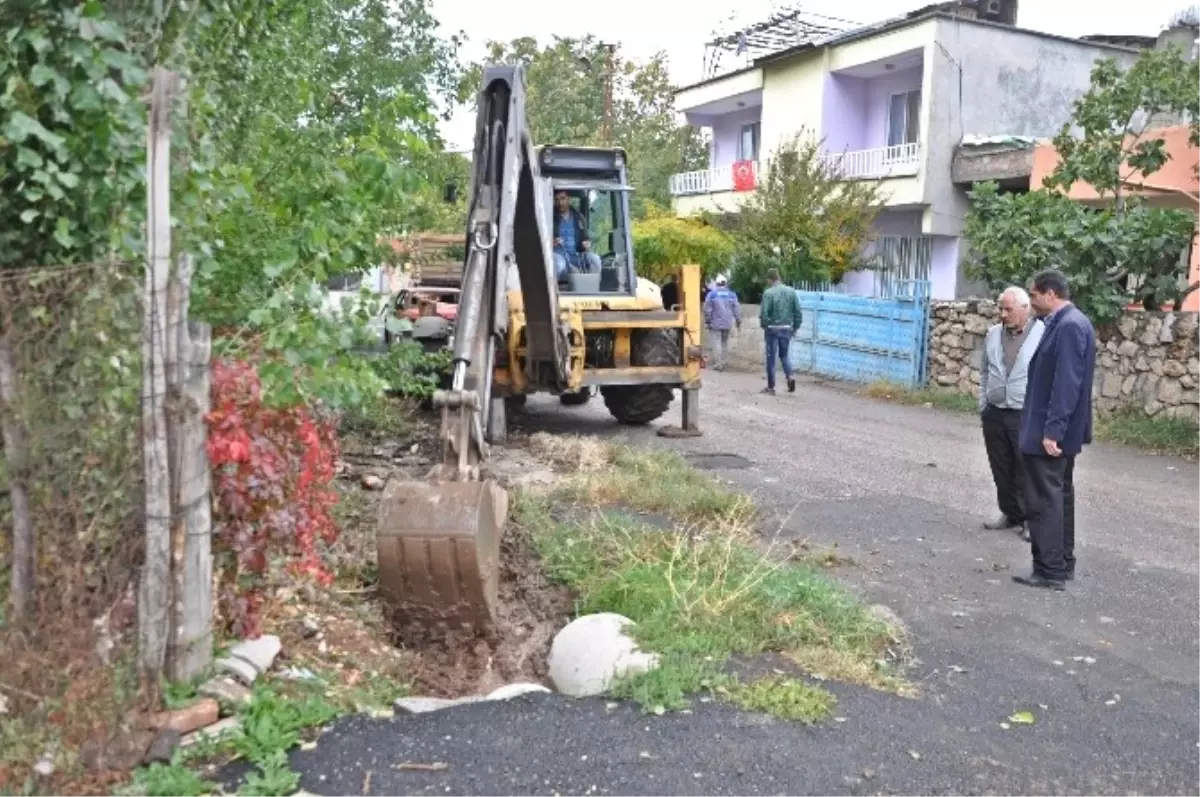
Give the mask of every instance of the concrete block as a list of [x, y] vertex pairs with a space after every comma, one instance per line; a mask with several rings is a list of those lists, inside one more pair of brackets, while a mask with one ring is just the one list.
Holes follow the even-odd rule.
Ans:
[[645, 672], [658, 666], [658, 655], [641, 652], [633, 639], [626, 634], [625, 629], [633, 624], [630, 619], [614, 613], [600, 613], [577, 618], [561, 630], [553, 640], [549, 657], [549, 678], [559, 692], [576, 697], [600, 695], [610, 688], [614, 680], [620, 677]]
[[251, 701], [252, 695], [250, 688], [230, 677], [218, 676], [207, 681], [197, 689], [200, 695], [216, 699], [218, 703], [238, 707], [246, 705]]
[[415, 714], [426, 713], [460, 705], [464, 705], [486, 699], [478, 696], [468, 696], [454, 699], [450, 699], [431, 697], [406, 697], [397, 699], [394, 704], [395, 711], [399, 714]]
[[230, 654], [248, 662], [253, 665], [259, 674], [264, 674], [269, 670], [281, 649], [281, 642], [278, 636], [265, 634], [256, 639], [243, 641], [230, 650]]
[[216, 671], [230, 674], [247, 686], [253, 685], [259, 674], [258, 670], [250, 663], [236, 656], [218, 658], [214, 663]]
[[486, 698], [488, 700], [505, 700], [531, 693], [549, 693], [552, 691], [540, 684], [532, 683], [513, 683], [501, 687], [489, 693]]
[[181, 739], [180, 746], [187, 747], [206, 737], [215, 740], [224, 734], [240, 728], [240, 718], [236, 716], [231, 716], [212, 724], [185, 735]]

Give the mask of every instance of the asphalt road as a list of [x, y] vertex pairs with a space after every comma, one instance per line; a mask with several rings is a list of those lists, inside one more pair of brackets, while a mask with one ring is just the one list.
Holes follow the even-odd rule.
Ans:
[[[873, 794], [877, 793], [1200, 794], [1198, 574], [1198, 465], [1097, 444], [1084, 451], [1077, 464], [1078, 571], [1065, 594], [1012, 584], [1010, 574], [1029, 570], [1028, 548], [1012, 533], [985, 531], [979, 526], [995, 509], [978, 423], [970, 417], [928, 408], [891, 405], [806, 381], [793, 395], [759, 396], [762, 379], [751, 374], [708, 374], [703, 395], [702, 438], [666, 441], [649, 430], [616, 428], [597, 399], [584, 408], [562, 408], [553, 400], [530, 401], [525, 428], [602, 435], [699, 454], [731, 454], [714, 474], [751, 492], [775, 518], [771, 533], [837, 549], [850, 562], [834, 571], [870, 600], [888, 605], [906, 622], [916, 642], [913, 674], [924, 694], [913, 700], [836, 684], [838, 720], [810, 729], [706, 703], [689, 713], [645, 718], [632, 706], [540, 695], [387, 720], [349, 718], [324, 735], [315, 749], [292, 754], [306, 791], [328, 794]], [[1032, 711], [1037, 724], [1004, 728], [1000, 724], [1015, 711]], [[446, 764], [440, 771], [396, 769], [403, 762]]]

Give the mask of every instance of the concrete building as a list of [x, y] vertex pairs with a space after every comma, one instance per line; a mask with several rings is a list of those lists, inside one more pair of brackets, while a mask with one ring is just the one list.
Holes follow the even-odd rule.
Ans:
[[[1071, 116], [1073, 101], [1087, 89], [1094, 61], [1110, 55], [1125, 67], [1137, 59], [1136, 47], [1054, 36], [1016, 27], [1016, 0], [963, 0], [916, 11], [903, 17], [836, 34], [755, 59], [749, 67], [678, 90], [675, 102], [691, 124], [711, 130], [710, 168], [672, 176], [671, 187], [677, 214], [736, 213], [749, 191], [750, 177], [781, 142], [803, 130], [822, 138], [825, 154], [847, 180], [879, 180], [887, 205], [875, 224], [876, 233], [891, 245], [879, 251], [883, 269], [929, 279], [935, 300], [967, 297], [976, 289], [963, 277], [961, 236], [967, 211], [969, 182], [956, 182], [951, 172], [960, 143], [999, 135], [1031, 146], [1034, 140], [1052, 137]], [[845, 278], [849, 290], [868, 292], [875, 275], [854, 272]]]

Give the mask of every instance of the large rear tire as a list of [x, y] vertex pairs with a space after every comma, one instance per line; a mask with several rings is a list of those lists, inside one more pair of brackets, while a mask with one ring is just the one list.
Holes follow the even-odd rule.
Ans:
[[[667, 412], [675, 396], [671, 385], [646, 385], [626, 385], [601, 388], [605, 403], [610, 413], [618, 422], [629, 425], [643, 425], [655, 420]], [[679, 343], [675, 335], [665, 330], [648, 330], [636, 335], [632, 342], [631, 361], [633, 366], [649, 367], [678, 365], [680, 361]]]

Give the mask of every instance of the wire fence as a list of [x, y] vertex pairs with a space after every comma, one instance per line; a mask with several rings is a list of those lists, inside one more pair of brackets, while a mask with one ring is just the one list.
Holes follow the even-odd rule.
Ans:
[[0, 581], [5, 599], [3, 611], [12, 614], [14, 581], [31, 596], [22, 623], [11, 617], [0, 618], [0, 690], [14, 713], [46, 717], [67, 702], [88, 724], [117, 703], [108, 699], [127, 672], [116, 666], [133, 647], [138, 572], [143, 546], [141, 414], [141, 269], [124, 264], [95, 264], [62, 268], [35, 268], [0, 272], [0, 405], [5, 456], [0, 461]]

